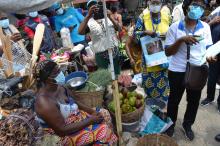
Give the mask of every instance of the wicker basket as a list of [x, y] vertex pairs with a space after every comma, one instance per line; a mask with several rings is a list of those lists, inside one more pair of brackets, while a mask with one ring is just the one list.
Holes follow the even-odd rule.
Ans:
[[150, 135], [145, 135], [144, 137], [140, 138], [136, 146], [178, 146], [178, 145], [173, 139], [166, 135], [160, 134], [154, 134]]
[[[145, 105], [143, 105], [143, 106], [138, 109], [137, 109], [133, 112], [125, 114], [122, 114], [121, 117], [123, 123], [133, 123], [139, 121], [143, 114], [144, 113]], [[115, 113], [109, 110], [112, 116], [115, 117]]]
[[104, 90], [102, 91], [86, 92], [75, 92], [74, 94], [75, 96], [76, 94], [75, 99], [78, 101], [91, 108], [96, 107], [102, 107], [103, 101], [103, 99], [105, 91]]

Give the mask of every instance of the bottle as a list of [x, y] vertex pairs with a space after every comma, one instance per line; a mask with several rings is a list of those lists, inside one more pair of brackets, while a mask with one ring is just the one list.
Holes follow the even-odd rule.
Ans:
[[61, 38], [62, 40], [62, 44], [64, 48], [71, 48], [69, 49], [73, 48], [74, 45], [73, 44], [71, 39], [70, 32], [69, 28], [63, 27], [60, 32]]
[[85, 49], [88, 56], [90, 56], [94, 55], [94, 54], [91, 48], [89, 47], [91, 46], [87, 46]]

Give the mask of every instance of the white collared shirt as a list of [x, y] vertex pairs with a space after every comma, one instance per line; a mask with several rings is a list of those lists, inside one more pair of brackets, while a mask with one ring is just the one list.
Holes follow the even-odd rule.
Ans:
[[[190, 47], [190, 63], [197, 65], [201, 65], [202, 62], [206, 52], [206, 48], [212, 45], [213, 44], [212, 41], [211, 31], [209, 26], [207, 23], [200, 21], [199, 20], [195, 29], [194, 33], [189, 33], [188, 35], [193, 35], [202, 36], [204, 39], [197, 44]], [[187, 47], [185, 43], [182, 43], [178, 51], [175, 55], [172, 55], [169, 66], [169, 70], [176, 72], [185, 72], [186, 68], [187, 58]], [[165, 48], [175, 43], [178, 39], [187, 35], [185, 30], [185, 28], [184, 21], [178, 21], [170, 26], [169, 30], [168, 30], [165, 42]]]
[[103, 52], [107, 50], [109, 49], [107, 48], [112, 48], [118, 47], [118, 41], [115, 29], [113, 24], [111, 20], [109, 18], [108, 21], [108, 26], [110, 38], [110, 43], [109, 41], [106, 32], [105, 19], [95, 20], [92, 18], [91, 18], [88, 23], [88, 26], [90, 30], [89, 36], [90, 35], [92, 42], [92, 48], [93, 52], [98, 53]]

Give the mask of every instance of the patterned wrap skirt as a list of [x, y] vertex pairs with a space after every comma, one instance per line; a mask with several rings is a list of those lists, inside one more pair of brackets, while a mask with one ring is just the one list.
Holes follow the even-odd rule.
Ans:
[[[108, 111], [104, 109], [100, 109], [100, 113], [102, 114], [104, 118], [104, 122], [100, 124], [91, 125], [87, 127], [86, 127], [82, 130], [72, 134], [72, 135], [61, 137], [61, 142], [63, 146], [85, 146], [87, 145], [100, 146], [104, 144], [108, 145], [112, 145], [113, 143], [117, 142], [117, 137], [113, 132], [112, 128], [111, 119], [110, 115]], [[89, 117], [90, 115], [87, 113], [83, 111], [78, 111], [80, 112], [76, 115], [74, 114], [70, 115], [66, 121], [66, 124], [74, 123], [79, 122]], [[51, 129], [45, 129], [45, 132], [51, 134], [55, 134], [53, 130]]]
[[154, 72], [147, 72], [142, 74], [143, 82], [143, 86], [147, 95], [147, 98], [159, 98], [166, 102], [167, 102], [169, 95], [170, 90], [168, 76], [168, 70], [166, 69], [163, 70]]

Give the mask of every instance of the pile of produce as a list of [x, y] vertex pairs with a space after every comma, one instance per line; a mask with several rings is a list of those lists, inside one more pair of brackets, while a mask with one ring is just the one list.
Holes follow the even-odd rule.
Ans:
[[15, 112], [10, 115], [5, 119], [1, 122], [0, 133], [0, 145], [3, 146], [26, 146], [33, 145], [34, 141], [37, 140], [34, 138], [39, 136], [38, 130], [39, 126], [37, 122], [35, 121], [35, 117], [33, 113], [29, 111], [23, 109]]
[[119, 76], [118, 79], [118, 83], [123, 86], [126, 87], [130, 87], [132, 84], [132, 77], [129, 75], [127, 75], [123, 74]]
[[99, 91], [103, 89], [108, 85], [111, 84], [112, 78], [111, 79], [111, 74], [108, 70], [104, 69], [100, 69], [92, 73], [90, 73], [85, 87], [80, 90], [80, 91], [85, 92], [90, 92]]
[[19, 102], [19, 98], [17, 97], [10, 97], [8, 98], [7, 96], [6, 98], [2, 98], [0, 101], [0, 107], [3, 109], [8, 110], [12, 110], [18, 108], [20, 108]]
[[[133, 112], [137, 109], [141, 108], [142, 107], [144, 103], [144, 99], [142, 95], [137, 93], [138, 92], [132, 91], [134, 92], [128, 92], [127, 89], [123, 88], [121, 92], [119, 97], [120, 99], [120, 106], [122, 114], [125, 114]], [[113, 101], [111, 101], [108, 105], [108, 109], [113, 112], [115, 112], [115, 109]]]
[[69, 51], [65, 51], [61, 49], [59, 50], [58, 50], [52, 53], [45, 53], [40, 55], [40, 61], [43, 61], [47, 59], [51, 59], [57, 63], [63, 63], [68, 62], [68, 61], [70, 57], [70, 56], [68, 52]]

